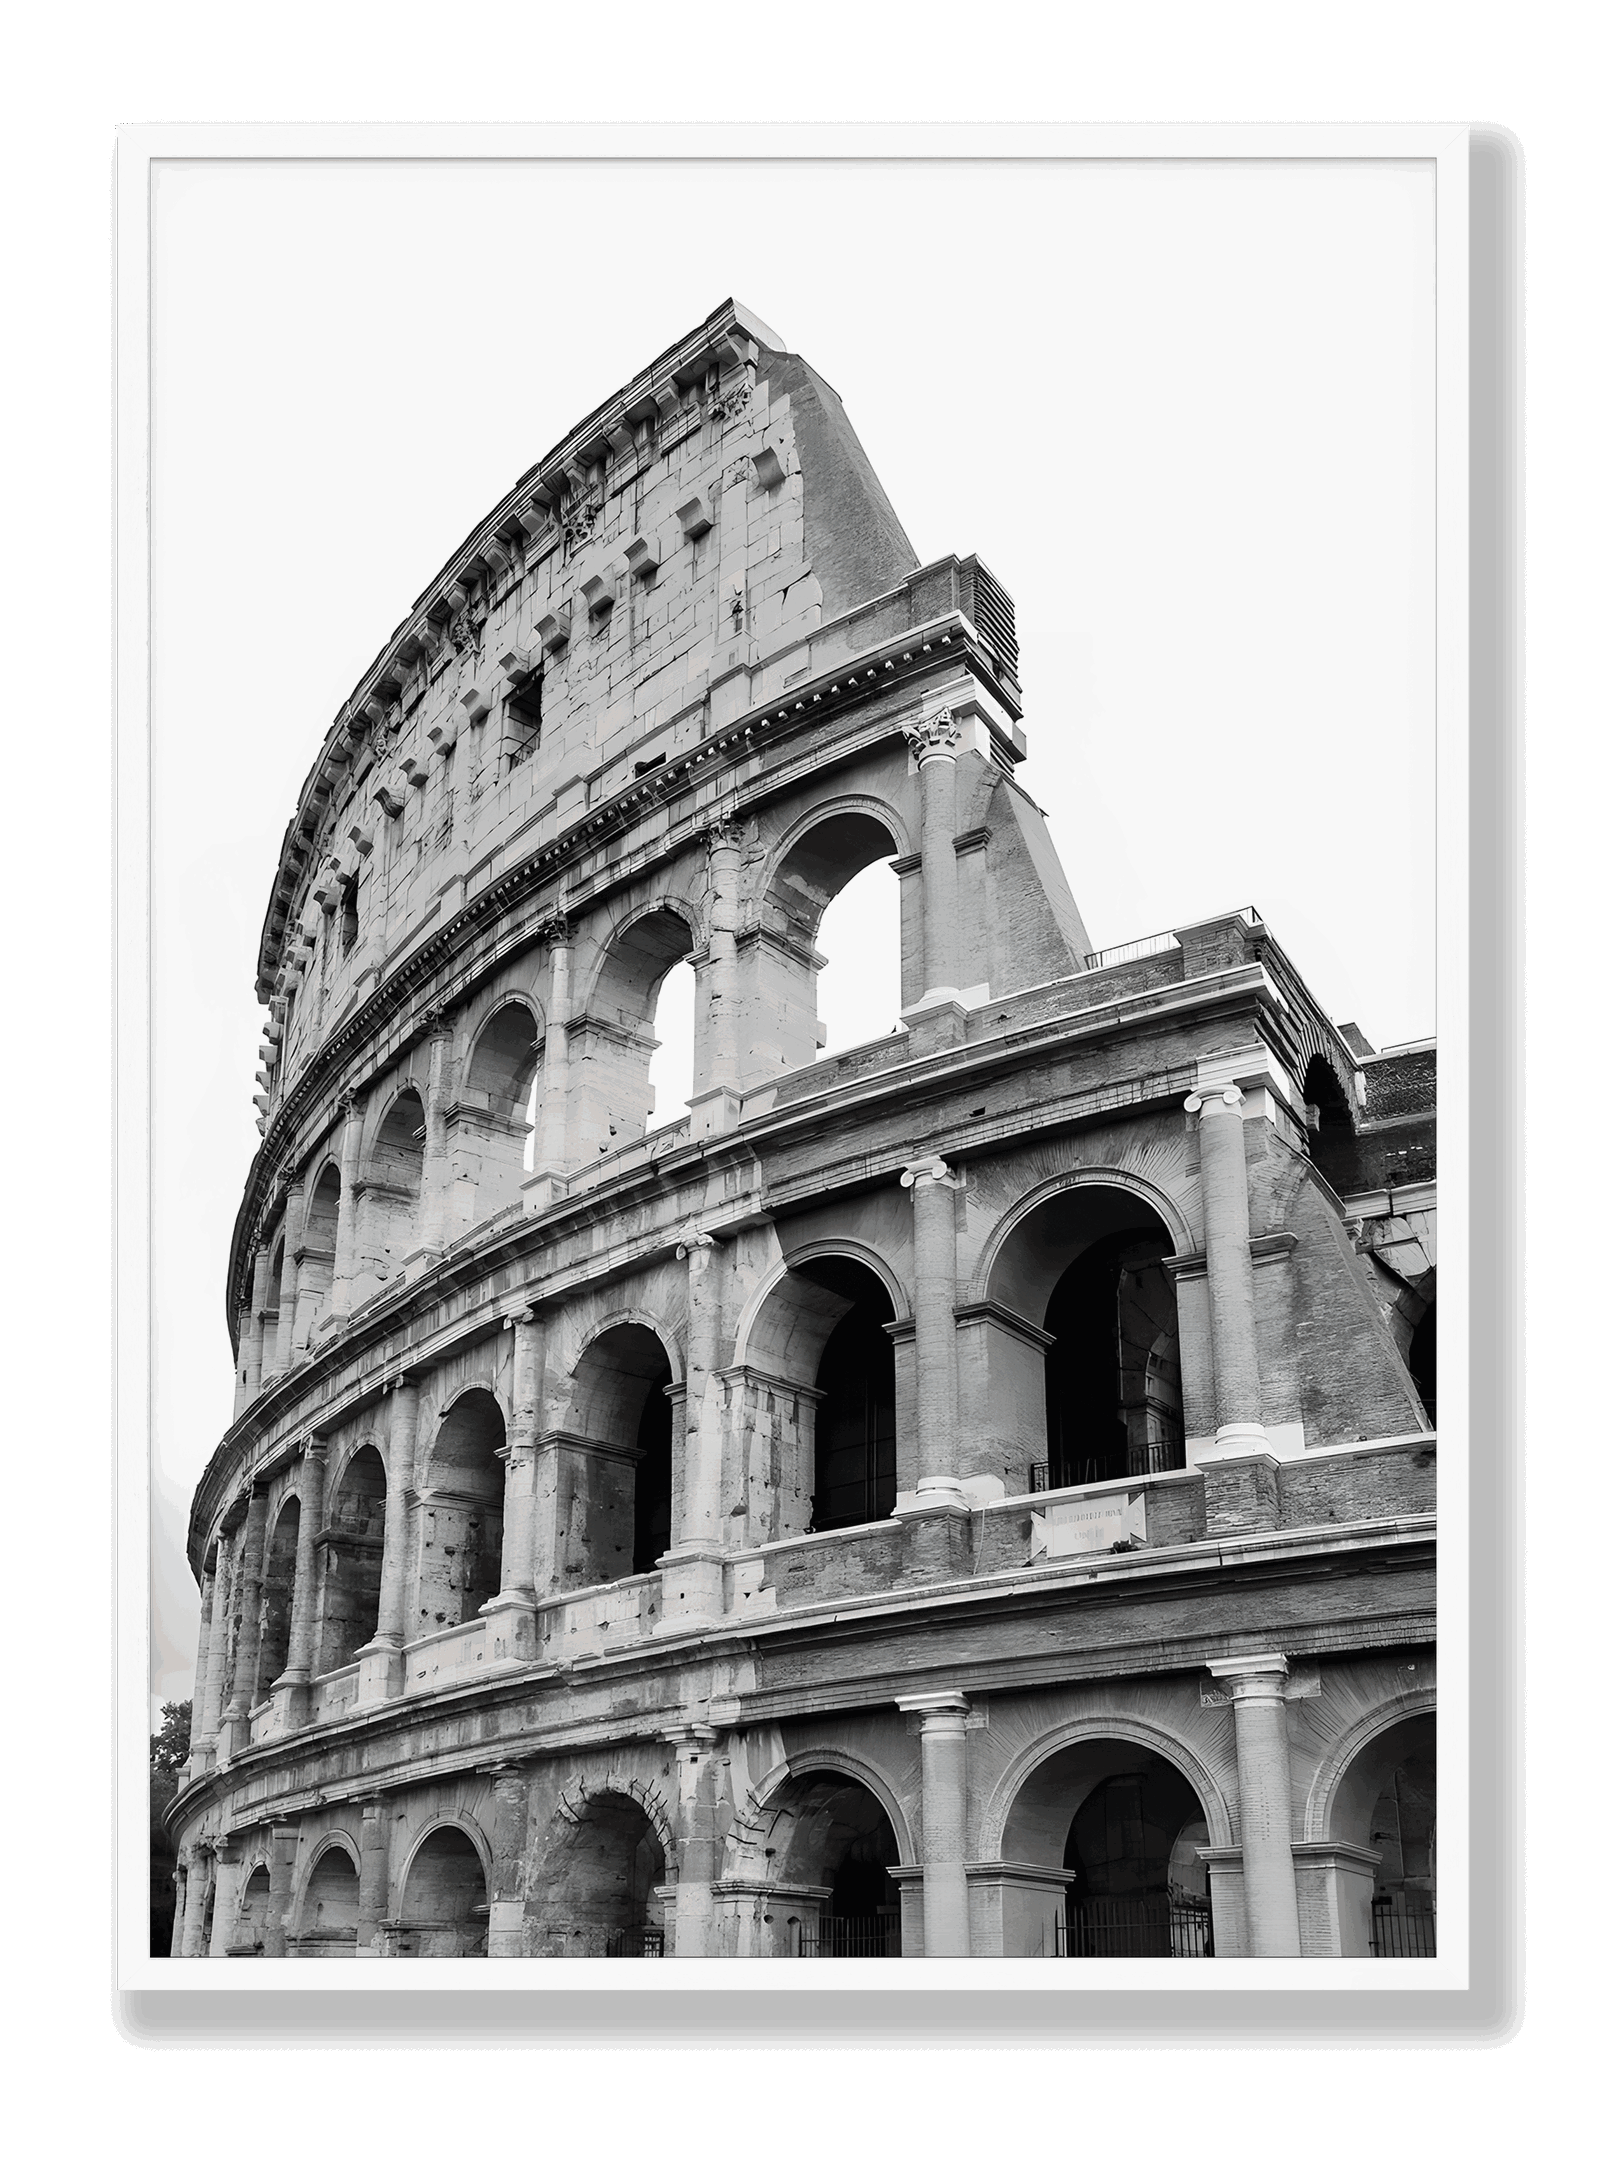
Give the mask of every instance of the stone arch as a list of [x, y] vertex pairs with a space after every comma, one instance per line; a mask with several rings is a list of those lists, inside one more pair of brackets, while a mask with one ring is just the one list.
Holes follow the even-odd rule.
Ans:
[[1008, 1489], [1073, 1487], [1183, 1467], [1185, 1430], [1177, 1289], [1164, 1261], [1188, 1235], [1181, 1216], [1154, 1184], [1119, 1169], [1077, 1168], [1037, 1185], [1006, 1213], [984, 1247], [963, 1324], [963, 1402], [979, 1412], [984, 1472], [998, 1475]]
[[1025, 1785], [1061, 1752], [1091, 1742], [1116, 1741], [1171, 1762], [1187, 1780], [1202, 1805], [1211, 1845], [1225, 1848], [1234, 1842], [1231, 1813], [1222, 1783], [1192, 1745], [1179, 1734], [1147, 1720], [1116, 1714], [1096, 1713], [1051, 1727], [1018, 1752], [997, 1779], [979, 1819], [978, 1858], [1004, 1858], [1012, 1816]]
[[567, 1587], [595, 1585], [649, 1571], [672, 1544], [681, 1515], [682, 1458], [680, 1421], [682, 1361], [675, 1339], [656, 1317], [628, 1310], [607, 1315], [586, 1335], [566, 1384], [566, 1421], [556, 1437], [558, 1497], [568, 1540], [563, 1570]]
[[801, 1245], [767, 1274], [739, 1320], [733, 1369], [727, 1380], [729, 1429], [748, 1439], [750, 1542], [866, 1525], [891, 1516], [898, 1485], [898, 1351], [887, 1329], [904, 1314], [905, 1294], [896, 1275], [875, 1251], [859, 1241], [821, 1239]]
[[1039, 1182], [1011, 1204], [989, 1234], [968, 1283], [971, 1300], [995, 1300], [993, 1277], [997, 1260], [1015, 1231], [1041, 1205], [1070, 1189], [1093, 1186], [1122, 1189], [1146, 1205], [1166, 1225], [1173, 1242], [1173, 1254], [1180, 1256], [1194, 1252], [1199, 1245], [1186, 1217], [1169, 1193], [1129, 1170], [1110, 1164], [1073, 1168]]
[[506, 991], [491, 1005], [474, 1035], [462, 1067], [462, 1086], [446, 1117], [446, 1147], [454, 1180], [455, 1223], [459, 1229], [474, 1225], [517, 1202], [532, 1159], [539, 1075], [544, 1055], [544, 1032], [538, 1005], [521, 991]]
[[270, 1904], [270, 1862], [257, 1852], [241, 1868], [238, 1899], [226, 1951], [231, 1956], [260, 1956], [264, 1954], [267, 1921]]
[[753, 1789], [749, 1808], [741, 1819], [747, 1830], [755, 1831], [757, 1844], [771, 1833], [774, 1815], [782, 1810], [781, 1792], [791, 1779], [834, 1770], [874, 1794], [890, 1822], [903, 1866], [914, 1866], [920, 1862], [914, 1826], [910, 1812], [900, 1798], [889, 1775], [876, 1764], [855, 1753], [826, 1747], [800, 1749], [769, 1771]]
[[299, 1260], [292, 1342], [295, 1347], [305, 1347], [326, 1305], [334, 1274], [339, 1217], [343, 1205], [341, 1172], [335, 1160], [325, 1156], [313, 1179], [308, 1179]]
[[652, 1784], [609, 1776], [597, 1786], [581, 1779], [562, 1793], [544, 1836], [530, 1884], [527, 1917], [533, 1954], [564, 1956], [636, 1956], [662, 1953], [666, 1929], [666, 1891], [677, 1875], [677, 1860], [666, 1803]]
[[293, 1620], [296, 1563], [302, 1507], [298, 1492], [292, 1487], [281, 1497], [267, 1531], [263, 1554], [257, 1691], [264, 1696], [287, 1667]]
[[899, 1873], [913, 1864], [909, 1819], [882, 1772], [855, 1756], [822, 1748], [802, 1751], [767, 1779], [758, 1823], [763, 1854], [771, 1854], [764, 1879], [782, 1899], [762, 1921], [774, 1931], [765, 1940], [773, 1954], [844, 1957], [893, 1957], [901, 1954]]
[[422, 1462], [423, 1474], [418, 1490], [417, 1556], [419, 1631], [426, 1632], [471, 1620], [499, 1589], [504, 1502], [506, 1415], [499, 1397], [487, 1383], [467, 1383], [440, 1408], [437, 1426]]
[[322, 1620], [319, 1670], [326, 1672], [348, 1665], [377, 1629], [387, 1503], [387, 1476], [384, 1452], [376, 1437], [366, 1432], [350, 1444], [329, 1473], [322, 1537]]
[[1306, 1112], [1309, 1156], [1314, 1167], [1340, 1196], [1359, 1184], [1359, 1163], [1354, 1112], [1344, 1082], [1327, 1052], [1320, 1049], [1309, 1055], [1300, 1089]]
[[[849, 794], [806, 809], [765, 852], [753, 911], [755, 939], [744, 944], [741, 993], [746, 1057], [751, 1078], [806, 1066], [816, 1058], [820, 1041], [817, 980], [824, 959], [816, 941], [825, 911], [856, 877], [878, 861], [901, 857], [911, 848], [904, 822], [891, 806], [875, 798]], [[893, 1011], [896, 1017], [906, 997], [903, 967], [898, 976]]]
[[397, 1928], [389, 1935], [388, 1954], [398, 1957], [481, 1957], [486, 1955], [489, 1908], [490, 1850], [482, 1830], [470, 1816], [460, 1813], [435, 1817], [414, 1841], [398, 1878]]
[[582, 979], [568, 1033], [569, 1090], [567, 1150], [573, 1165], [582, 1165], [626, 1147], [644, 1137], [652, 1106], [649, 1062], [659, 1043], [653, 1030], [657, 1001], [665, 976], [700, 945], [697, 911], [676, 896], [654, 897], [618, 918]]
[[353, 1301], [358, 1307], [395, 1279], [421, 1240], [420, 1210], [425, 1148], [426, 1115], [420, 1086], [408, 1076], [398, 1081], [379, 1114], [368, 1122], [362, 1148], [358, 1196], [356, 1276]]
[[1429, 1685], [1405, 1689], [1382, 1700], [1347, 1729], [1319, 1762], [1307, 1791], [1303, 1828], [1307, 1841], [1326, 1841], [1332, 1838], [1332, 1804], [1349, 1770], [1360, 1754], [1387, 1731], [1411, 1717], [1437, 1713], [1437, 1688]]
[[355, 1954], [360, 1878], [359, 1849], [347, 1832], [336, 1831], [324, 1836], [316, 1845], [301, 1876], [293, 1907], [290, 1938], [299, 1957]]

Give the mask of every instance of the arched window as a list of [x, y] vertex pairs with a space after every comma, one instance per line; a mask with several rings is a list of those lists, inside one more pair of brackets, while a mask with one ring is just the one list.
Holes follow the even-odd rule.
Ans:
[[1437, 1791], [1435, 1717], [1431, 1711], [1400, 1718], [1367, 1743], [1349, 1764], [1331, 1804], [1330, 1824], [1333, 1837], [1377, 1853], [1368, 1920], [1353, 1919], [1348, 1895], [1340, 1910], [1341, 1954], [1384, 1958], [1435, 1955], [1436, 1835]]
[[[663, 981], [694, 945], [687, 921], [672, 909], [660, 908], [633, 922], [612, 942], [601, 964], [584, 1014], [574, 1019], [568, 1037], [571, 1089], [568, 1147], [575, 1166], [603, 1158], [641, 1140], [651, 1119], [652, 1059], [660, 1044], [656, 1028]], [[669, 1075], [660, 1081], [663, 1100], [674, 1085]]]
[[308, 1204], [303, 1229], [298, 1279], [294, 1345], [305, 1346], [326, 1304], [334, 1272], [341, 1190], [340, 1170], [330, 1163], [322, 1170]]
[[482, 1862], [470, 1838], [459, 1827], [443, 1826], [430, 1833], [419, 1848], [407, 1871], [397, 1932], [391, 1937], [391, 1954], [402, 1957], [485, 1957], [488, 1920], [488, 1896]]
[[513, 1000], [494, 1012], [475, 1043], [465, 1076], [463, 1103], [453, 1115], [450, 1148], [458, 1194], [464, 1185], [471, 1185], [472, 1201], [462, 1216], [465, 1225], [477, 1224], [520, 1199], [520, 1185], [534, 1162], [537, 1083], [541, 1052], [537, 1020], [530, 1006]]
[[893, 1512], [897, 1481], [894, 1349], [884, 1329], [893, 1317], [893, 1306], [882, 1282], [866, 1265], [850, 1258], [825, 1258], [800, 1266], [798, 1276], [847, 1301], [851, 1306], [832, 1328], [817, 1368], [816, 1385], [821, 1397], [816, 1416], [812, 1527], [819, 1532], [885, 1519]]
[[651, 1106], [646, 1129], [654, 1131], [684, 1119], [690, 1111], [687, 1103], [694, 1089], [696, 1037], [696, 981], [693, 967], [685, 960], [674, 964], [660, 983], [652, 1025], [658, 1042], [650, 1057], [648, 1084]]
[[1431, 1428], [1437, 1424], [1437, 1371], [1436, 1304], [1430, 1301], [1414, 1325], [1407, 1355], [1408, 1369]]
[[457, 1398], [441, 1423], [427, 1466], [426, 1486], [420, 1494], [419, 1574], [420, 1630], [425, 1633], [473, 1619], [499, 1589], [504, 1502], [504, 1418], [492, 1393], [476, 1387]]
[[662, 1553], [671, 1547], [674, 1461], [673, 1410], [666, 1388], [672, 1375], [669, 1357], [660, 1337], [645, 1324], [629, 1321], [606, 1329], [586, 1347], [572, 1379], [572, 1429], [562, 1451], [561, 1495], [567, 1528], [583, 1535], [568, 1551], [567, 1586], [593, 1585], [652, 1570]]
[[322, 1854], [310, 1876], [300, 1908], [298, 1932], [293, 1938], [297, 1957], [339, 1957], [355, 1955], [359, 1909], [359, 1874], [355, 1861], [341, 1846], [333, 1846]]
[[816, 946], [822, 961], [816, 984], [817, 1017], [825, 1037], [818, 1054], [832, 1055], [889, 1034], [898, 1028], [903, 1002], [900, 945], [901, 886], [885, 858], [878, 860], [850, 879], [827, 906], [817, 927]]
[[[891, 1032], [902, 1007], [898, 886], [880, 863], [894, 856], [899, 846], [893, 832], [875, 814], [851, 809], [833, 814], [807, 829], [781, 857], [761, 905], [761, 930], [766, 937], [752, 949], [751, 979], [747, 989], [746, 1057], [752, 1077], [804, 1066], [814, 1060], [825, 1035], [839, 1041]], [[829, 969], [828, 999], [838, 1010], [838, 1030], [825, 1034], [819, 1016], [819, 974]], [[831, 948], [820, 940], [825, 912], [829, 916]]]
[[287, 1499], [277, 1516], [267, 1546], [262, 1590], [260, 1659], [257, 1672], [258, 1692], [265, 1696], [287, 1667], [295, 1586], [295, 1565], [301, 1510], [298, 1498]]
[[1307, 1109], [1309, 1132], [1309, 1150], [1312, 1163], [1335, 1190], [1342, 1193], [1358, 1185], [1359, 1171], [1356, 1133], [1352, 1112], [1336, 1074], [1324, 1056], [1315, 1055], [1308, 1065], [1303, 1093]]
[[383, 1463], [375, 1445], [364, 1444], [344, 1468], [331, 1502], [323, 1535], [324, 1568], [320, 1670], [342, 1669], [371, 1640], [378, 1622], [386, 1506], [386, 1478]]
[[780, 1954], [827, 1958], [898, 1957], [901, 1953], [900, 1887], [890, 1871], [901, 1864], [893, 1827], [881, 1802], [865, 1785], [841, 1772], [812, 1771], [786, 1784], [774, 1807], [774, 1878], [790, 1888], [807, 1889], [792, 1915], [773, 1922]]
[[419, 1091], [408, 1085], [393, 1102], [380, 1127], [360, 1189], [362, 1258], [355, 1293], [358, 1306], [397, 1278], [420, 1239], [418, 1216], [424, 1156], [425, 1116]]

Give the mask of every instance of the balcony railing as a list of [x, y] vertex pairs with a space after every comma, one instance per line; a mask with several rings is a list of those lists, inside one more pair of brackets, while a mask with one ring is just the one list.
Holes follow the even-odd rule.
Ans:
[[606, 1958], [664, 1958], [664, 1930], [660, 1928], [644, 1927], [619, 1930], [608, 1936], [605, 1952]]
[[1055, 1956], [1077, 1958], [1210, 1958], [1214, 1952], [1210, 1904], [1200, 1900], [1176, 1900], [1160, 1895], [1134, 1899], [1091, 1898], [1055, 1915]]
[[1374, 1958], [1432, 1958], [1437, 1956], [1434, 1907], [1414, 1897], [1404, 1904], [1397, 1904], [1391, 1898], [1378, 1898], [1373, 1901], [1371, 1949]]
[[901, 1928], [898, 1916], [880, 1915], [864, 1917], [831, 1917], [818, 1920], [814, 1931], [802, 1929], [798, 1954], [804, 1958], [898, 1958], [901, 1954]]

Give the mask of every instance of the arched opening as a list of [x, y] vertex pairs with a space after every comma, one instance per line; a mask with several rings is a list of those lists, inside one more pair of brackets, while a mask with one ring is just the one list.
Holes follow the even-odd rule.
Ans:
[[1437, 1782], [1435, 1716], [1426, 1710], [1388, 1726], [1358, 1752], [1343, 1776], [1331, 1806], [1331, 1836], [1376, 1854], [1369, 1890], [1352, 1876], [1341, 1877], [1339, 1931], [1342, 1954], [1384, 1957], [1430, 1957], [1436, 1954], [1435, 1927]]
[[1044, 1447], [1030, 1462], [1032, 1488], [1068, 1487], [1164, 1471], [1184, 1465], [1183, 1402], [1175, 1290], [1162, 1260], [1173, 1250], [1172, 1234], [1153, 1206], [1127, 1190], [1108, 1184], [1084, 1184], [1048, 1196], [1017, 1225], [1003, 1245], [989, 1279], [989, 1298], [1041, 1330], [1030, 1341], [1007, 1329], [984, 1328], [985, 1399], [990, 1421]]
[[883, 857], [849, 880], [824, 911], [815, 937], [821, 963], [816, 983], [817, 1016], [824, 1037], [818, 1052], [832, 1055], [885, 1036], [899, 1028], [903, 999], [900, 946], [901, 884]]
[[694, 969], [686, 960], [673, 964], [659, 985], [652, 1025], [658, 1043], [650, 1057], [648, 1073], [649, 1113], [646, 1132], [661, 1129], [687, 1117], [695, 1078], [697, 988]]
[[[858, 878], [898, 852], [898, 840], [884, 821], [869, 812], [851, 809], [831, 815], [806, 830], [779, 860], [762, 902], [761, 925], [768, 938], [752, 948], [746, 999], [753, 1074], [804, 1066], [815, 1060], [821, 1041], [831, 1039], [829, 1050], [892, 1030], [903, 1004], [899, 890], [887, 868], [858, 883]], [[819, 1018], [820, 974], [825, 973], [835, 1029], [825, 1033]], [[829, 946], [820, 944], [824, 914], [829, 916]], [[841, 898], [838, 914], [829, 910]]]
[[572, 1379], [573, 1430], [563, 1445], [559, 1483], [561, 1525], [568, 1530], [572, 1586], [591, 1585], [651, 1570], [672, 1544], [674, 1492], [674, 1430], [670, 1360], [662, 1340], [646, 1325], [629, 1321], [606, 1329], [587, 1346]]
[[[1169, 1758], [1135, 1741], [1097, 1738], [1072, 1744], [1044, 1761], [1021, 1786], [1007, 1820], [1002, 1849], [1007, 1862], [1060, 1869], [1064, 1885], [1056, 1898], [1018, 1878], [1016, 1889], [1005, 1889], [1004, 1945], [1007, 1953], [1089, 1958], [1132, 1957], [1207, 1957], [1214, 1954], [1208, 1871], [1198, 1852], [1210, 1842], [1206, 1813], [1189, 1779]], [[1047, 1901], [1052, 1911], [1047, 1930], [1041, 1915]]]
[[361, 1265], [355, 1295], [356, 1303], [365, 1302], [396, 1277], [419, 1241], [418, 1214], [424, 1158], [425, 1116], [419, 1092], [409, 1085], [392, 1103], [378, 1131], [359, 1190], [361, 1205]]
[[298, 1957], [341, 1957], [355, 1954], [359, 1905], [359, 1873], [355, 1860], [340, 1845], [324, 1851], [312, 1871], [300, 1907], [300, 1926], [291, 1946]]
[[478, 1850], [462, 1829], [447, 1825], [433, 1830], [418, 1848], [407, 1871], [398, 1924], [390, 1937], [390, 1954], [399, 1957], [485, 1957], [489, 1911], [487, 1885]]
[[666, 1860], [655, 1826], [636, 1799], [609, 1791], [585, 1796], [570, 1816], [557, 1822], [532, 1881], [528, 1917], [533, 1954], [570, 1957], [660, 1956], [664, 1953]]
[[768, 1290], [743, 1336], [741, 1362], [730, 1423], [747, 1440], [747, 1542], [759, 1543], [880, 1520], [892, 1513], [897, 1488], [895, 1348], [885, 1328], [896, 1314], [897, 1303], [883, 1277], [862, 1257], [836, 1254], [802, 1258]]
[[320, 1669], [329, 1672], [350, 1663], [377, 1631], [386, 1505], [386, 1474], [377, 1446], [367, 1443], [354, 1454], [341, 1475], [320, 1540], [324, 1554], [323, 1605]]
[[306, 1346], [315, 1323], [324, 1308], [333, 1277], [342, 1181], [337, 1167], [331, 1164], [324, 1168], [311, 1195], [304, 1222], [297, 1285], [297, 1311], [292, 1344]]
[[864, 1958], [901, 1956], [901, 1921], [898, 1883], [890, 1871], [902, 1864], [892, 1822], [881, 1801], [867, 1786], [839, 1771], [810, 1772], [786, 1787], [774, 1827], [775, 1879], [794, 1891], [827, 1892], [796, 1899], [781, 1923], [788, 1931], [788, 1954], [810, 1957]]
[[527, 1004], [513, 1000], [494, 1012], [479, 1035], [467, 1067], [461, 1103], [450, 1116], [449, 1153], [457, 1184], [471, 1183], [472, 1199], [463, 1216], [465, 1224], [475, 1224], [519, 1199], [521, 1181], [533, 1164], [537, 1082], [541, 1050], [536, 1016]]
[[1407, 1354], [1407, 1366], [1430, 1427], [1437, 1425], [1437, 1369], [1436, 1304], [1431, 1300], [1414, 1324]]
[[270, 1877], [268, 1868], [264, 1864], [256, 1867], [249, 1877], [241, 1897], [233, 1934], [226, 1949], [230, 1959], [264, 1956], [266, 1926], [270, 1897]]
[[1357, 1185], [1359, 1178], [1355, 1125], [1352, 1112], [1334, 1068], [1320, 1053], [1310, 1059], [1302, 1092], [1307, 1111], [1309, 1153], [1313, 1164], [1333, 1188], [1341, 1194]]
[[276, 1337], [282, 1302], [282, 1285], [285, 1254], [285, 1236], [280, 1233], [272, 1248], [264, 1305], [261, 1315], [263, 1328], [262, 1361], [262, 1377], [271, 1376], [276, 1368]]
[[422, 1633], [470, 1621], [499, 1589], [504, 1497], [504, 1418], [492, 1393], [477, 1387], [456, 1399], [440, 1426], [428, 1464], [427, 1487], [420, 1493], [419, 1593]]
[[287, 1667], [295, 1586], [295, 1564], [301, 1512], [299, 1499], [293, 1496], [284, 1503], [275, 1520], [266, 1548], [260, 1615], [260, 1658], [257, 1671], [258, 1691], [264, 1696]]
[[811, 1527], [818, 1532], [861, 1525], [888, 1517], [893, 1512], [897, 1483], [894, 1349], [885, 1330], [895, 1309], [882, 1280], [864, 1264], [852, 1258], [830, 1256], [800, 1265], [797, 1276], [850, 1304], [831, 1329], [820, 1356], [814, 1381], [821, 1396], [816, 1412]]
[[[651, 1121], [652, 1059], [661, 1044], [656, 1029], [659, 1000], [667, 975], [687, 957], [694, 943], [690, 925], [675, 911], [662, 907], [633, 922], [612, 942], [600, 967], [585, 1013], [573, 1018], [568, 1035], [571, 1089], [569, 1145], [576, 1165], [599, 1159], [641, 1139]], [[662, 1096], [671, 1088], [663, 1079]]]

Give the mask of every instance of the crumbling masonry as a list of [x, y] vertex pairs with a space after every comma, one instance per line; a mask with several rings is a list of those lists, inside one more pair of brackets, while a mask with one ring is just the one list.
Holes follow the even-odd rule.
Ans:
[[[1417, 1956], [1433, 1949], [1433, 1121], [1431, 1048], [1377, 1051], [1327, 1018], [1251, 909], [1095, 954], [1020, 771], [1025, 754], [1012, 604], [978, 557], [919, 565], [831, 387], [744, 308], [729, 302], [569, 434], [482, 523], [427, 590], [334, 721], [286, 834], [260, 950], [262, 1138], [238, 1217], [227, 1283], [238, 1405], [194, 1499], [189, 1552], [203, 1595], [193, 1751], [170, 1820], [180, 1859], [174, 1954], [195, 1957]], [[844, 884], [885, 858], [900, 881], [902, 1024], [875, 1043], [819, 1057], [817, 927]], [[648, 1129], [657, 990], [681, 960], [695, 974], [695, 1085], [687, 1120]]]

